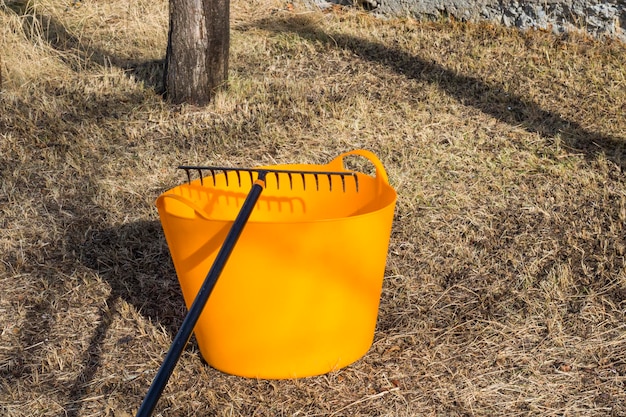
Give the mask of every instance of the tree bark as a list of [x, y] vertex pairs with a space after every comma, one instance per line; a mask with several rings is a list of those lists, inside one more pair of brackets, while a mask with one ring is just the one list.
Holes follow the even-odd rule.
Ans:
[[228, 78], [229, 34], [229, 0], [169, 0], [170, 23], [164, 77], [165, 93], [167, 98], [174, 103], [186, 103], [198, 105], [207, 105], [217, 90], [225, 86]]

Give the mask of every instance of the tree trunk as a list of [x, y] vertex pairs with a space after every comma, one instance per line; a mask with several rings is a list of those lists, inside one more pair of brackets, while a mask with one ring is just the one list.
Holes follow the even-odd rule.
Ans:
[[229, 38], [229, 0], [169, 0], [169, 6], [170, 22], [164, 79], [166, 97], [173, 103], [186, 103], [198, 105], [204, 105], [209, 103], [215, 92], [221, 87], [226, 85], [228, 74]]

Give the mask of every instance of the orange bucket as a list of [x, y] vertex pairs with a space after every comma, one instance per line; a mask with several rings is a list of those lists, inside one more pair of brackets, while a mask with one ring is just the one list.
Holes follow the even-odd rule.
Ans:
[[[356, 150], [342, 154], [326, 165], [279, 165], [270, 168], [306, 171], [344, 171], [343, 158], [348, 155], [360, 155], [370, 160], [376, 168], [376, 177], [357, 172], [358, 187], [355, 179], [321, 176], [315, 181], [298, 175], [288, 178], [282, 173], [275, 182], [270, 177], [194, 329], [200, 352], [208, 364], [221, 371], [240, 376], [270, 379], [298, 378], [322, 374], [347, 366], [362, 357], [369, 349], [373, 341], [395, 204], [397, 196], [379, 159], [370, 151]], [[245, 175], [233, 180], [233, 173], [190, 181], [163, 193], [156, 202], [164, 232], [186, 303], [190, 307], [252, 185], [252, 179]]]

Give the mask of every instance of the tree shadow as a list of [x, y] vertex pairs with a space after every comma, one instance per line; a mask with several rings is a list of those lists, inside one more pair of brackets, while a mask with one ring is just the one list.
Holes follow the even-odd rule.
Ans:
[[[62, 383], [66, 390], [65, 416], [75, 417], [80, 414], [83, 400], [88, 394], [88, 390], [103, 362], [103, 346], [115, 317], [120, 314], [117, 310], [120, 299], [130, 304], [147, 319], [163, 328], [171, 335], [175, 335], [186, 313], [186, 308], [163, 233], [158, 221], [142, 221], [104, 228], [96, 219], [107, 217], [103, 209], [86, 208], [75, 202], [76, 197], [63, 197], [65, 210], [71, 209], [74, 216], [71, 224], [66, 225], [64, 241], [60, 246], [64, 248], [63, 260], [47, 259], [48, 263], [80, 264], [92, 270], [109, 285], [111, 293], [98, 307], [94, 328], [86, 329], [90, 335], [87, 347], [76, 360], [83, 367], [73, 380]], [[32, 44], [45, 43], [60, 52], [57, 57], [65, 63], [71, 71], [78, 72], [93, 68], [112, 66], [123, 70], [127, 76], [160, 94], [164, 92], [163, 78], [164, 60], [134, 61], [120, 58], [103, 49], [93, 46], [89, 39], [75, 37], [55, 18], [37, 12], [30, 1], [17, 0], [0, 7], [0, 13], [15, 13], [21, 17], [24, 32]], [[12, 354], [11, 367], [0, 369], [0, 375], [17, 379], [30, 377], [34, 366], [24, 356], [33, 356], [43, 346], [50, 331], [50, 319], [56, 310], [49, 298], [31, 307], [25, 319], [28, 324], [21, 336], [21, 344], [28, 347], [28, 353], [18, 346]], [[79, 120], [83, 123], [96, 123], [103, 118], [111, 118], [126, 112], [143, 97], [137, 96], [118, 101], [109, 99], [99, 102], [85, 103], [84, 112], [65, 115], [60, 123], [40, 122], [45, 126], [45, 137], [57, 137], [63, 128]], [[28, 113], [31, 103], [22, 103], [16, 111]], [[80, 194], [81, 201], [93, 201], [93, 196], [89, 192]], [[55, 286], [59, 275], [53, 274], [45, 279]], [[59, 152], [67, 152], [73, 147], [70, 143], [59, 147]], [[58, 211], [53, 205], [45, 208], [52, 214]], [[97, 184], [90, 184], [87, 190], [98, 190]], [[55, 143], [43, 143], [44, 148]], [[84, 182], [90, 179], [80, 178]]]
[[536, 133], [549, 140], [559, 136], [565, 145], [583, 153], [590, 160], [603, 153], [624, 172], [626, 165], [624, 139], [584, 129], [578, 122], [564, 118], [558, 114], [544, 109], [537, 103], [529, 99], [509, 93], [505, 86], [487, 82], [476, 76], [464, 75], [417, 55], [413, 55], [399, 48], [341, 33], [326, 33], [305, 17], [294, 16], [287, 19], [283, 18], [262, 19], [253, 24], [254, 27], [273, 32], [292, 32], [305, 39], [325, 44], [338, 49], [348, 51], [364, 60], [383, 64], [392, 70], [409, 78], [435, 84], [446, 93], [465, 105], [473, 107], [503, 122], [524, 128], [527, 132]]
[[[107, 283], [110, 290], [107, 296], [89, 308], [96, 308], [94, 324], [85, 328], [78, 337], [82, 338], [89, 335], [87, 345], [73, 361], [80, 364], [78, 375], [70, 380], [54, 382], [63, 387], [65, 415], [71, 417], [80, 415], [83, 403], [103, 363], [105, 341], [111, 337], [111, 326], [122, 313], [119, 309], [120, 301], [128, 302], [144, 317], [152, 323], [165, 329], [172, 337], [177, 333], [186, 313], [186, 308], [166, 242], [160, 224], [157, 220], [132, 222], [113, 227], [104, 227], [92, 218], [100, 218], [100, 214], [67, 203], [62, 208], [72, 212], [74, 216], [67, 225], [63, 242], [58, 242], [59, 251], [44, 259], [35, 268], [27, 267], [28, 274], [37, 282], [43, 281], [42, 294], [33, 305], [28, 305], [17, 343], [5, 355], [7, 359], [0, 369], [0, 378], [10, 381], [27, 380], [40, 371], [41, 364], [36, 359], [45, 354], [48, 339], [53, 337], [54, 320], [60, 309], [70, 308], [68, 304], [64, 304], [64, 293], [68, 292], [60, 273], [70, 276], [76, 272], [78, 264], [87, 267]], [[3, 260], [6, 264], [17, 265], [21, 262], [15, 254], [7, 254]], [[55, 214], [54, 208], [47, 208], [51, 214]], [[27, 256], [34, 257], [28, 248]]]
[[80, 260], [82, 264], [95, 271], [108, 283], [111, 289], [111, 296], [122, 299], [131, 304], [144, 316], [159, 324], [171, 334], [175, 334], [186, 312], [186, 309], [160, 223], [156, 220], [134, 222], [111, 228], [100, 229], [94, 228], [88, 231], [80, 249]]
[[[105, 343], [111, 336], [111, 327], [122, 313], [119, 309], [120, 301], [128, 303], [145, 318], [174, 336], [187, 312], [163, 232], [158, 220], [144, 220], [111, 226], [106, 220], [110, 215], [105, 208], [94, 203], [103, 187], [96, 179], [100, 172], [100, 164], [107, 164], [102, 158], [102, 148], [81, 148], [81, 156], [86, 163], [85, 172], [67, 165], [66, 169], [75, 174], [59, 175], [63, 182], [57, 195], [49, 190], [49, 177], [45, 169], [36, 170], [31, 167], [26, 169], [31, 175], [14, 179], [7, 177], [7, 181], [14, 184], [16, 190], [40, 190], [38, 205], [50, 218], [59, 235], [44, 236], [28, 235], [25, 240], [47, 240], [51, 249], [43, 255], [37, 243], [26, 247], [20, 252], [3, 254], [2, 262], [17, 270], [25, 271], [41, 287], [42, 295], [28, 306], [21, 331], [13, 349], [5, 355], [9, 358], [7, 366], [0, 368], [0, 378], [25, 381], [38, 372], [41, 365], [38, 361], [44, 353], [53, 328], [55, 314], [61, 310], [76, 308], [66, 301], [66, 277], [72, 277], [79, 271], [89, 269], [94, 273], [84, 275], [86, 280], [95, 275], [108, 285], [96, 284], [108, 291], [100, 299], [87, 301], [86, 309], [95, 313], [93, 324], [85, 327], [75, 336], [88, 343], [73, 360], [77, 365], [77, 374], [70, 380], [58, 380], [54, 382], [63, 388], [66, 415], [72, 417], [79, 415], [94, 381], [104, 361]], [[48, 120], [44, 114], [40, 119], [42, 133], [33, 135], [32, 143], [38, 146], [28, 148], [27, 163], [43, 168], [48, 164], [43, 155], [53, 149], [59, 162], [76, 151], [82, 144], [57, 140], [78, 120], [85, 124], [96, 124], [129, 112], [146, 98], [139, 93], [117, 101], [108, 97], [73, 97], [72, 112], [63, 115], [68, 121]], [[24, 120], [37, 109], [37, 104], [21, 101], [15, 104], [14, 111], [22, 115], [15, 120]], [[0, 155], [0, 165], [9, 167], [21, 163], [13, 155]], [[111, 137], [107, 145], [128, 145], [125, 137]], [[0, 122], [0, 129], [17, 130], [19, 126]], [[55, 92], [64, 97], [71, 97], [70, 93], [60, 88]]]
[[102, 363], [102, 346], [116, 314], [117, 302], [123, 300], [133, 305], [135, 309], [152, 322], [160, 325], [173, 337], [177, 332], [187, 312], [159, 221], [141, 221], [110, 228], [88, 228], [84, 240], [76, 249], [82, 264], [93, 270], [110, 285], [111, 291], [106, 301], [99, 310], [99, 320], [81, 360], [85, 366], [68, 390], [67, 416], [74, 417], [79, 415], [81, 400], [88, 394], [87, 390]]
[[[73, 70], [77, 72], [95, 66], [113, 66], [123, 70], [129, 76], [142, 83], [147, 87], [152, 89], [158, 94], [164, 94], [164, 83], [163, 78], [165, 59], [153, 60], [141, 60], [137, 61], [119, 58], [103, 49], [91, 46], [90, 40], [83, 37], [79, 38], [70, 33], [63, 24], [51, 16], [44, 15], [37, 12], [30, 1], [7, 2], [7, 8], [23, 18], [23, 26], [24, 32], [31, 42], [36, 43], [43, 40], [56, 50], [60, 52], [73, 52], [69, 54], [59, 54], [59, 58]], [[0, 11], [7, 12], [0, 7]]]

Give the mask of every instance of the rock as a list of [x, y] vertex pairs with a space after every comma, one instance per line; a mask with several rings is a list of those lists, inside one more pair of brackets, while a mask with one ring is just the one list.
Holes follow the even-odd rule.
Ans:
[[600, 2], [596, 0], [531, 0], [520, 2], [516, 0], [328, 0], [335, 3], [344, 4], [348, 3], [359, 5], [376, 14], [388, 17], [411, 17], [419, 19], [434, 19], [450, 16], [462, 21], [489, 21], [523, 29], [552, 29], [558, 33], [575, 30], [584, 31], [596, 37], [613, 37], [626, 42], [626, 0], [611, 0]]

